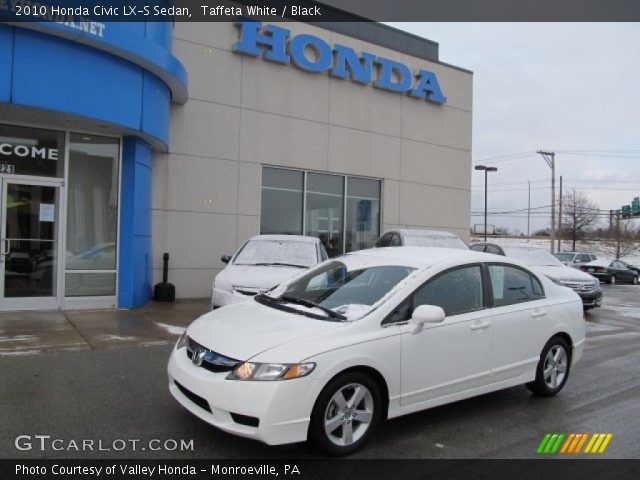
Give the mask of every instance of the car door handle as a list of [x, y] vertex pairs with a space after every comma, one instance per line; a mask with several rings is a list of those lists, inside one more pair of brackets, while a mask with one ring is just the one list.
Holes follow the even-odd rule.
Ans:
[[468, 328], [471, 330], [480, 330], [488, 328], [490, 326], [490, 322], [479, 322], [473, 324]]
[[544, 317], [547, 313], [545, 310], [537, 309], [536, 309], [532, 311], [531, 316], [531, 317], [536, 318]]

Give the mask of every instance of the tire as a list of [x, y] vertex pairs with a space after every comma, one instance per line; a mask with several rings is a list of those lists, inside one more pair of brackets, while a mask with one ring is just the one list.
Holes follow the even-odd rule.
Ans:
[[[375, 381], [366, 373], [354, 371], [341, 374], [328, 383], [319, 395], [312, 412], [309, 430], [309, 440], [319, 449], [332, 456], [343, 456], [356, 451], [364, 444], [380, 422], [382, 414], [382, 400], [380, 390]], [[358, 400], [354, 405], [350, 404], [357, 393]], [[345, 420], [345, 412], [349, 416]], [[362, 423], [356, 419], [361, 417]], [[348, 432], [351, 433], [350, 441]]]
[[616, 279], [615, 275], [611, 275], [610, 279], [609, 280], [609, 284], [614, 285], [616, 284]]
[[638, 276], [634, 276], [632, 282], [633, 285], [638, 285], [639, 283], [639, 281]]
[[549, 340], [541, 352], [540, 359], [536, 371], [536, 379], [526, 385], [533, 393], [546, 397], [550, 397], [556, 395], [564, 386], [569, 376], [571, 363], [571, 348], [563, 337], [556, 336]]

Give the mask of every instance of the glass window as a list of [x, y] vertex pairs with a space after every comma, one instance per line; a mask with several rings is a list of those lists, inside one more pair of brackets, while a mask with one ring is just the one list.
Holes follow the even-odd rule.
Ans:
[[430, 305], [441, 306], [447, 316], [483, 309], [483, 296], [481, 270], [480, 266], [470, 266], [448, 271], [437, 276], [422, 287], [414, 294], [414, 309], [421, 305]]
[[315, 243], [308, 242], [267, 240], [251, 240], [246, 243], [233, 260], [233, 265], [288, 265], [305, 267], [309, 267], [317, 264], [318, 262]]
[[51, 177], [62, 177], [64, 173], [64, 133], [60, 132], [6, 125], [0, 125], [0, 173], [29, 175]]
[[264, 167], [262, 174], [262, 181], [261, 234], [302, 234], [303, 204], [303, 186], [304, 176], [303, 172], [285, 169]]
[[380, 234], [379, 228], [380, 208], [380, 182], [376, 180], [348, 177], [347, 182], [346, 215], [346, 252], [373, 247]]
[[81, 134], [70, 134], [67, 215], [66, 260], [66, 296], [115, 295], [116, 274], [118, 212], [119, 144], [118, 139]]
[[345, 252], [373, 247], [380, 234], [380, 211], [381, 181], [340, 175], [305, 172], [283, 168], [263, 167], [261, 221], [260, 233], [265, 234], [300, 234], [319, 237], [329, 257], [334, 257]]
[[373, 306], [414, 270], [412, 267], [391, 265], [381, 266], [370, 266], [360, 259], [347, 258], [343, 257], [345, 261], [330, 261], [313, 270], [289, 284], [283, 284], [267, 295], [285, 302], [297, 303], [309, 307], [315, 304], [335, 311], [352, 319], [359, 318], [370, 311]]
[[538, 299], [544, 297], [543, 289], [538, 279], [529, 273], [519, 268], [502, 265], [490, 265], [489, 270], [490, 274], [494, 300], [494, 306], [504, 306]]
[[307, 178], [306, 203], [306, 235], [319, 237], [323, 244], [329, 257], [334, 257], [343, 253], [343, 211], [344, 189], [344, 177], [335, 175], [308, 173]]

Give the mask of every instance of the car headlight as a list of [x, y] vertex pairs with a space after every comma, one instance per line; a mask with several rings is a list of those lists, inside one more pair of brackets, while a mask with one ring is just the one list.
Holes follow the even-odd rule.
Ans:
[[313, 363], [284, 364], [268, 363], [264, 363], [242, 362], [236, 366], [232, 372], [226, 378], [230, 380], [257, 381], [285, 380], [303, 377], [311, 373], [317, 364]]
[[185, 328], [185, 330], [178, 340], [175, 348], [178, 349], [182, 348], [186, 346], [187, 346], [189, 338], [187, 334]]

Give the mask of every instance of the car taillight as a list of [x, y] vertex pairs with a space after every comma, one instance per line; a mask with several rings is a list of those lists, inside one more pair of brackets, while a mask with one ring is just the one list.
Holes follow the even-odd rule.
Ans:
[[596, 270], [600, 273], [607, 273], [607, 269], [605, 268], [599, 268]]

